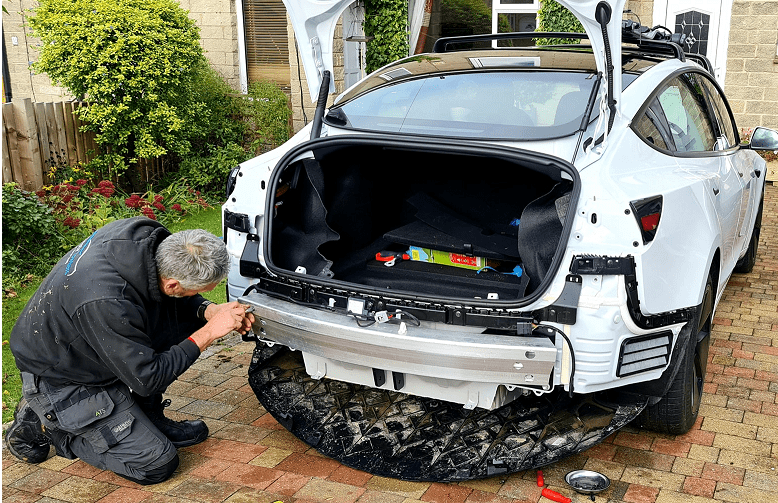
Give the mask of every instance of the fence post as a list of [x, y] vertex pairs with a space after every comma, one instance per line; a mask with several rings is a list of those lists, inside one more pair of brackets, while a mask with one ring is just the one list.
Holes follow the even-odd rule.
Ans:
[[76, 146], [76, 133], [74, 123], [74, 118], [72, 114], [72, 102], [62, 102], [61, 107], [62, 117], [65, 128], [65, 132], [67, 145], [67, 152], [68, 164], [71, 166], [75, 166], [80, 160]]
[[[17, 181], [21, 184], [22, 177], [18, 159], [19, 159], [17, 137], [14, 115], [14, 108], [12, 103], [6, 103], [2, 105], [2, 115], [3, 125], [6, 141], [4, 152], [3, 183]], [[8, 162], [4, 162], [6, 153], [9, 158]]]
[[47, 128], [45, 106], [44, 102], [35, 102], [34, 107], [35, 117], [40, 149], [40, 156], [42, 163], [42, 173], [45, 180], [50, 179], [50, 171], [54, 163], [52, 146]]
[[51, 102], [46, 102], [45, 106], [46, 124], [53, 153], [53, 161], [58, 167], [66, 163], [67, 159], [67, 150], [64, 132], [64, 123], [58, 122], [55, 109], [55, 104]]
[[25, 190], [36, 190], [43, 185], [43, 168], [41, 160], [39, 142], [33, 104], [29, 98], [11, 100], [14, 107], [18, 140], [19, 152], [23, 178], [19, 182]]

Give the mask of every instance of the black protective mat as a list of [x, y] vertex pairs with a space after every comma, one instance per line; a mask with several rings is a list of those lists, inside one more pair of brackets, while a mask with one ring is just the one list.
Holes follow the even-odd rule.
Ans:
[[595, 445], [634, 419], [646, 405], [640, 398], [618, 404], [609, 403], [592, 395], [570, 398], [562, 392], [537, 397], [531, 394], [494, 411], [464, 409], [461, 405], [327, 379], [312, 380], [305, 371], [301, 354], [276, 345], [271, 349], [260, 343], [255, 351], [249, 374], [249, 382], [261, 403], [277, 420], [298, 437], [322, 453], [348, 466], [381, 476], [420, 481], [451, 481], [475, 479], [510, 473], [546, 465]]

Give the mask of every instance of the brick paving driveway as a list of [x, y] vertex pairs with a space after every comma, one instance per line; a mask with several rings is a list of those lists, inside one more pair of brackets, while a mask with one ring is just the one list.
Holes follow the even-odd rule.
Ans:
[[[2, 502], [164, 503], [168, 502], [251, 503], [293, 502], [360, 503], [410, 503], [416, 501], [452, 503], [525, 502], [551, 501], [541, 497], [534, 471], [476, 481], [450, 484], [407, 482], [375, 476], [349, 468], [318, 454], [287, 432], [258, 403], [245, 378], [254, 343], [244, 343], [237, 339], [208, 352], [168, 390], [167, 397], [174, 400], [168, 415], [177, 419], [204, 417], [212, 433], [205, 443], [181, 450], [181, 466], [172, 479], [156, 486], [140, 486], [80, 462], [54, 456], [38, 466], [18, 462], [3, 447]], [[613, 481], [610, 490], [596, 497], [596, 502], [663, 503], [697, 503], [714, 502], [761, 503], [778, 502], [778, 294], [778, 186], [768, 186], [758, 259], [752, 274], [733, 276], [717, 310], [704, 395], [699, 418], [693, 430], [683, 436], [667, 436], [626, 428], [592, 449], [545, 468], [546, 484], [580, 502], [590, 501], [585, 496], [572, 493], [562, 480], [570, 469], [585, 468], [603, 472]]]

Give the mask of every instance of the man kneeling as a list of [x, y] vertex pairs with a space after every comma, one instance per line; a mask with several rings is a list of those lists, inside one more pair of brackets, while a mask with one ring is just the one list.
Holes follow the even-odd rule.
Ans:
[[140, 217], [109, 223], [66, 254], [56, 265], [27, 304], [12, 331], [10, 345], [22, 377], [23, 396], [15, 412], [15, 421], [6, 434], [6, 443], [13, 456], [34, 464], [46, 459], [52, 444], [59, 455], [70, 459], [79, 458], [92, 465], [144, 485], [162, 482], [171, 476], [179, 462], [176, 448], [200, 443], [208, 437], [208, 426], [201, 420], [175, 422], [165, 417], [162, 411], [170, 402], [161, 398], [168, 386], [194, 363], [205, 348], [232, 331], [248, 332], [255, 318], [236, 302], [217, 305], [206, 300], [198, 294], [212, 290], [227, 274], [230, 260], [223, 241], [203, 230], [189, 230], [173, 234], [153, 220]]

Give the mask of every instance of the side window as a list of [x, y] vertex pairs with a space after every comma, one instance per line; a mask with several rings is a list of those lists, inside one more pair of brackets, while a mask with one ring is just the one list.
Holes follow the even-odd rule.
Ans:
[[667, 120], [677, 152], [696, 152], [713, 151], [716, 146], [716, 136], [709, 112], [703, 89], [695, 77], [688, 74], [673, 78], [663, 89], [657, 97]]
[[633, 128], [636, 133], [648, 142], [663, 150], [670, 150], [663, 136], [655, 123], [652, 111], [649, 109], [634, 123]]
[[717, 88], [708, 78], [699, 77], [708, 94], [709, 100], [711, 102], [714, 113], [719, 126], [719, 135], [726, 139], [727, 147], [733, 147], [737, 145], [738, 141], [736, 132], [736, 128], [723, 97]]

